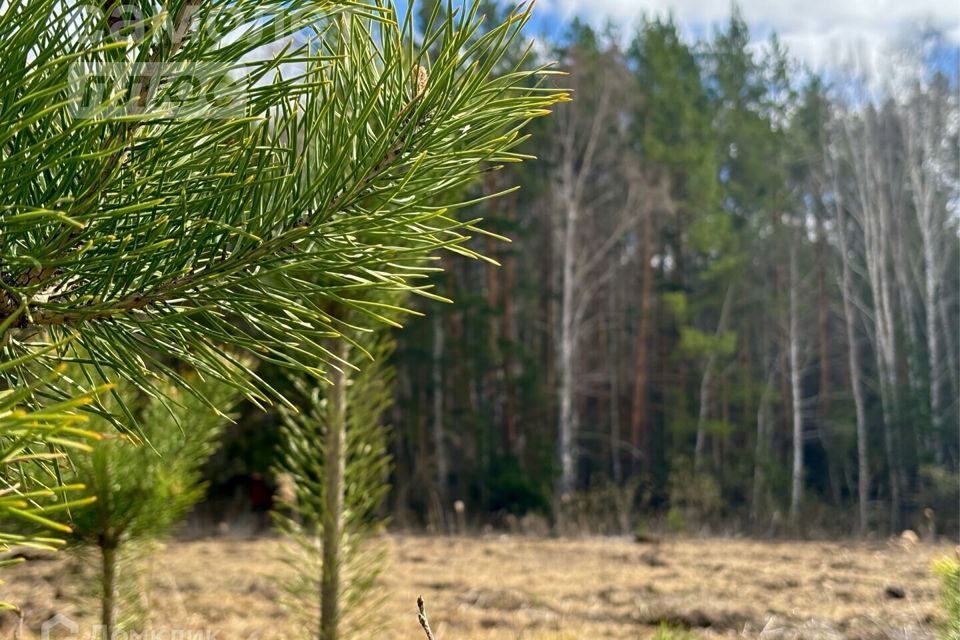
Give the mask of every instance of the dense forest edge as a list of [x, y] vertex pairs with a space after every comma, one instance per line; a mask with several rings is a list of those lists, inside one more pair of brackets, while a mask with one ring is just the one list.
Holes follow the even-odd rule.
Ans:
[[[537, 62], [553, 61], [569, 75], [551, 81], [576, 97], [536, 123], [523, 150], [538, 160], [489, 174], [466, 195], [479, 196], [520, 184], [522, 189], [473, 208], [489, 235], [469, 245], [495, 262], [443, 258], [435, 292], [457, 303], [417, 302], [425, 317], [404, 319], [390, 363], [396, 376], [393, 407], [385, 413], [393, 465], [385, 510], [395, 527], [444, 531], [489, 526], [521, 530], [645, 535], [647, 531], [825, 536], [898, 534], [907, 527], [933, 536], [958, 534], [960, 263], [958, 247], [958, 109], [956, 68], [929, 64], [929, 52], [945, 45], [935, 31], [925, 32], [909, 47], [890, 55], [897, 73], [882, 79], [867, 72], [845, 51], [831, 73], [813, 73], [791, 56], [774, 35], [758, 44], [738, 9], [703, 38], [692, 39], [669, 17], [647, 17], [634, 29], [598, 29], [575, 19], [555, 40], [537, 43]], [[278, 416], [249, 407], [207, 469], [212, 494], [200, 514], [211, 522], [235, 512], [240, 484], [262, 475], [272, 487]], [[505, 8], [488, 1], [482, 8], [495, 22]]]

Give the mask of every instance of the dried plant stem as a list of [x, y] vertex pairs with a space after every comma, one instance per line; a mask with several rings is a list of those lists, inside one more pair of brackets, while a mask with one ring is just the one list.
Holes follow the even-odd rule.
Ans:
[[432, 631], [425, 613], [424, 602], [422, 596], [418, 596], [417, 602], [418, 610], [418, 620], [426, 635], [427, 640], [436, 640], [436, 639]]

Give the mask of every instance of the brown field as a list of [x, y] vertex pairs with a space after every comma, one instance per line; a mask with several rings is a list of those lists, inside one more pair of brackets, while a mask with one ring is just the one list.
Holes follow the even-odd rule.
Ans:
[[[926, 545], [771, 542], [736, 540], [681, 540], [643, 545], [620, 539], [563, 540], [500, 536], [482, 538], [394, 536], [389, 538], [391, 564], [384, 578], [384, 629], [376, 638], [418, 640], [423, 637], [415, 617], [415, 598], [422, 593], [438, 640], [551, 639], [648, 638], [662, 621], [692, 629], [698, 638], [933, 638], [936, 621], [936, 581], [929, 571], [932, 559], [952, 552], [952, 547]], [[170, 543], [151, 560], [149, 601], [154, 628], [213, 630], [216, 640], [256, 638], [266, 640], [297, 637], [278, 597], [280, 592], [270, 577], [285, 572], [278, 558], [278, 540], [214, 540]], [[38, 637], [41, 622], [59, 611], [75, 617], [80, 607], [62, 589], [63, 559], [31, 562], [6, 572], [2, 595], [26, 606], [25, 638]], [[0, 627], [0, 637], [10, 636], [13, 625], [9, 616]], [[903, 598], [894, 598], [886, 592], [891, 586], [902, 590]]]

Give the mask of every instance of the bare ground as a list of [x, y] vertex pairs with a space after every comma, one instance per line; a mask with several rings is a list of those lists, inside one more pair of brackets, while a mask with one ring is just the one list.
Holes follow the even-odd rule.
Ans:
[[[901, 639], [934, 637], [937, 583], [930, 570], [932, 559], [953, 552], [949, 546], [799, 542], [764, 542], [741, 540], [682, 540], [642, 545], [622, 539], [547, 539], [501, 536], [485, 538], [392, 536], [387, 539], [391, 563], [384, 577], [383, 632], [371, 635], [388, 640], [423, 638], [415, 617], [416, 595], [423, 594], [438, 640], [563, 640], [603, 638], [634, 639], [649, 637], [661, 622], [683, 627], [707, 638], [800, 638]], [[216, 630], [215, 640], [256, 637], [265, 640], [297, 637], [273, 578], [287, 571], [279, 559], [279, 540], [215, 540], [170, 543], [151, 560], [149, 604], [154, 628]], [[0, 588], [2, 597], [21, 603], [27, 612], [23, 637], [39, 637], [41, 622], [60, 612], [81, 620], [80, 609], [96, 610], [76, 603], [65, 590], [63, 559], [34, 561], [4, 572], [7, 583]], [[12, 634], [13, 624], [9, 616], [0, 626], [0, 638]]]

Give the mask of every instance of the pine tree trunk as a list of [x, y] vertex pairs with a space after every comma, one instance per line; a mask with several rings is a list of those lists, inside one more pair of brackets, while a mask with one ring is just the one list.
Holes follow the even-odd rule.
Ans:
[[957, 356], [957, 346], [954, 340], [954, 336], [960, 335], [960, 331], [956, 330], [951, 323], [951, 316], [947, 307], [948, 303], [944, 296], [940, 296], [937, 301], [937, 312], [939, 316], [940, 324], [943, 331], [942, 335], [944, 343], [943, 350], [946, 354], [946, 370], [949, 384], [949, 388], [957, 392], [960, 388], [960, 363]]
[[699, 474], [703, 471], [704, 459], [704, 453], [706, 445], [706, 422], [708, 415], [708, 411], [710, 400], [710, 389], [712, 382], [712, 375], [713, 363], [715, 358], [712, 354], [708, 359], [700, 382], [698, 416], [695, 445], [694, 458], [694, 471]]
[[764, 510], [764, 496], [766, 489], [766, 475], [764, 471], [764, 465], [769, 454], [770, 404], [773, 388], [773, 382], [775, 366], [771, 365], [758, 405], [756, 421], [756, 437], [754, 457], [754, 469], [752, 493], [750, 516], [751, 523], [756, 527]]
[[[347, 406], [346, 389], [348, 379], [346, 364], [336, 363], [331, 370], [331, 382], [328, 405], [327, 430], [325, 436], [325, 511], [323, 519], [322, 546], [323, 565], [321, 578], [320, 601], [321, 614], [318, 640], [336, 640], [339, 636], [340, 596], [342, 554], [341, 556], [344, 494], [346, 419]], [[348, 356], [348, 343], [344, 340], [337, 340], [330, 350], [345, 362]]]
[[436, 467], [436, 485], [441, 504], [446, 505], [446, 487], [448, 472], [448, 464], [445, 444], [444, 421], [444, 387], [443, 364], [444, 334], [443, 319], [438, 313], [433, 316], [432, 369], [432, 383], [433, 387], [432, 406], [433, 419], [432, 424], [434, 452]]
[[823, 211], [818, 206], [816, 220], [817, 301], [819, 383], [818, 387], [816, 424], [826, 458], [832, 499], [834, 506], [841, 506], [841, 475], [838, 463], [842, 455], [835, 451], [833, 436], [829, 422], [830, 378], [829, 313], [826, 285], [826, 234]]
[[117, 547], [112, 540], [101, 540], [100, 548], [101, 556], [101, 624], [105, 639], [110, 639], [114, 638], [115, 626], [116, 589]]
[[652, 284], [652, 211], [647, 211], [643, 217], [643, 241], [641, 290], [638, 333], [636, 346], [635, 373], [631, 419], [631, 439], [632, 451], [631, 460], [636, 462], [639, 452], [647, 448], [649, 438], [645, 437], [644, 429], [647, 420], [648, 378], [648, 338], [650, 322], [650, 303]]
[[[489, 422], [494, 431], [501, 429], [497, 439], [491, 438], [491, 446], [500, 451], [501, 444], [508, 445], [504, 448], [510, 449], [503, 418], [503, 359], [500, 348], [500, 324], [497, 317], [498, 310], [502, 313], [500, 306], [500, 266], [487, 263], [485, 267], [485, 298], [488, 312], [486, 349], [489, 355], [491, 366], [487, 367], [483, 380], [483, 405], [490, 413]], [[497, 240], [491, 237], [486, 237], [486, 255], [492, 259], [497, 256]], [[487, 183], [488, 191], [495, 192], [498, 187], [497, 182], [491, 178]]]
[[618, 335], [616, 322], [617, 312], [616, 288], [612, 288], [608, 297], [607, 338], [607, 344], [610, 400], [609, 404], [611, 469], [614, 482], [620, 485], [623, 480], [623, 474], [621, 452], [620, 400], [619, 353]]
[[[502, 355], [502, 377], [504, 393], [503, 415], [507, 452], [519, 457], [522, 453], [518, 429], [516, 391], [514, 382], [516, 366], [514, 356], [515, 349], [511, 346]], [[500, 335], [510, 345], [516, 344], [516, 329], [514, 321], [515, 257], [509, 254], [504, 257], [502, 264], [503, 279], [502, 294], [502, 305], [500, 323]], [[509, 222], [515, 219], [512, 196], [508, 204], [506, 216]]]

